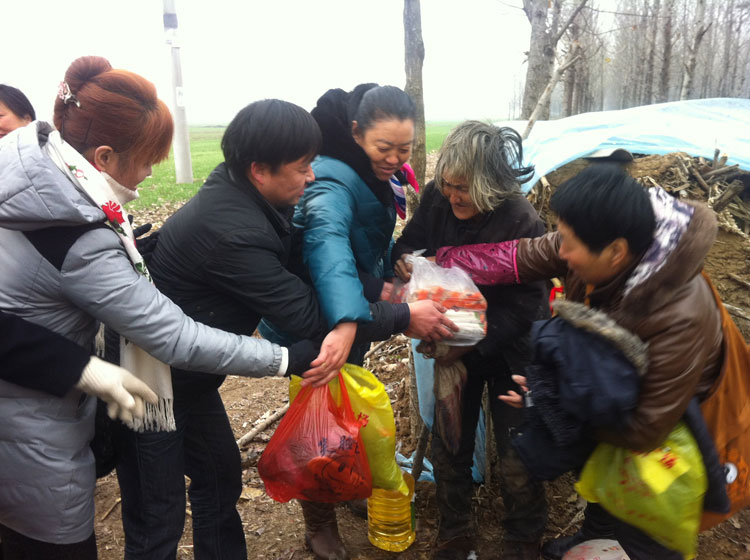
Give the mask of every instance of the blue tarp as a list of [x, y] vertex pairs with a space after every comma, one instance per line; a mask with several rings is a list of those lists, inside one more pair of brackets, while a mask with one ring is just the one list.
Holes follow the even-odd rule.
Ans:
[[[587, 156], [600, 149], [624, 148], [632, 153], [647, 154], [662, 154], [680, 152], [712, 159], [716, 148], [728, 156], [727, 165], [739, 164], [742, 169], [750, 170], [750, 99], [718, 98], [714, 99], [691, 100], [644, 106], [621, 110], [586, 113], [558, 120], [537, 122], [528, 139], [524, 141], [524, 163], [535, 165], [535, 174], [523, 187], [527, 191], [544, 175], [576, 159]], [[521, 133], [525, 129], [526, 121], [515, 121], [511, 123], [496, 123], [513, 127]]]

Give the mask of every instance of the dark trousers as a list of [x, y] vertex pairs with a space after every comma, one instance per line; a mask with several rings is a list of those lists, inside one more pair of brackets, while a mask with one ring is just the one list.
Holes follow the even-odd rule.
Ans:
[[[478, 420], [484, 385], [488, 385], [492, 416], [500, 466], [500, 489], [504, 505], [503, 525], [506, 540], [533, 542], [540, 540], [547, 521], [547, 510], [543, 484], [531, 477], [510, 443], [510, 429], [521, 423], [522, 410], [511, 407], [498, 400], [497, 396], [515, 387], [510, 377], [511, 373], [497, 363], [471, 367], [463, 392], [462, 403], [461, 442], [456, 456], [450, 453], [437, 432], [433, 430], [431, 455], [436, 482], [436, 498], [440, 516], [438, 541], [442, 543], [458, 536], [468, 536], [472, 534], [471, 501], [473, 495], [472, 466], [476, 426]], [[467, 359], [467, 369], [471, 365]]]
[[0, 560], [97, 560], [96, 542], [94, 534], [82, 542], [69, 544], [54, 544], [36, 540], [14, 531], [3, 525], [0, 525]]
[[136, 433], [120, 425], [117, 432], [118, 476], [121, 489], [123, 526], [125, 534], [125, 558], [129, 560], [173, 560], [184, 529], [185, 513], [185, 475], [190, 476], [189, 496], [192, 509], [194, 557], [199, 560], [245, 560], [247, 556], [243, 527], [236, 507], [241, 491], [241, 464], [240, 455], [220, 396], [215, 385], [204, 391], [175, 391], [174, 409], [177, 431]]
[[641, 530], [614, 517], [598, 504], [594, 503], [589, 503], [586, 508], [583, 526], [584, 535], [587, 539], [602, 538], [613, 538], [618, 541], [631, 560], [679, 560], [683, 558], [682, 554], [665, 547], [654, 540]]

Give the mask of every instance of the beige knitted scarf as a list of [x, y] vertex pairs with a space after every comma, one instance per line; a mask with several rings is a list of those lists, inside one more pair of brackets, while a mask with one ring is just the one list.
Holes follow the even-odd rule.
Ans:
[[[107, 225], [119, 236], [128, 257], [137, 273], [152, 281], [144, 260], [137, 250], [131, 225], [124, 215], [120, 201], [105, 177], [71, 146], [63, 141], [58, 131], [53, 131], [50, 135], [44, 149], [56, 166], [97, 206], [105, 213]], [[170, 368], [127, 339], [120, 336], [120, 365], [146, 383], [159, 397], [157, 404], [145, 403], [145, 418], [135, 420], [129, 424], [130, 428], [137, 431], [175, 431], [176, 427], [173, 411], [173, 395]]]

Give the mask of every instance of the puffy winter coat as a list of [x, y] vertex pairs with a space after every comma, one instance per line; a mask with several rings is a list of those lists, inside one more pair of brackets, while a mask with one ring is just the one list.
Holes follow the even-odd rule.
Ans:
[[316, 181], [307, 187], [295, 211], [294, 224], [304, 229], [303, 256], [330, 328], [341, 322], [366, 322], [371, 320], [370, 309], [359, 278], [358, 269], [379, 278], [393, 276], [388, 255], [396, 219], [394, 204], [384, 205], [351, 167], [339, 160], [321, 155], [312, 163]]
[[[193, 321], [134, 269], [117, 235], [103, 224], [106, 215], [72, 184], [42, 150], [53, 127], [47, 123], [35, 122], [6, 136], [0, 143], [0, 259], [4, 272], [0, 277], [0, 309], [46, 327], [87, 348], [91, 347], [100, 320], [167, 364], [215, 373], [276, 374], [281, 362], [281, 348], [268, 342], [215, 330]], [[87, 539], [93, 531], [94, 460], [88, 446], [92, 436], [96, 400], [73, 388], [60, 398], [0, 380], [0, 523], [31, 538], [54, 543], [71, 543]], [[43, 247], [50, 260], [42, 256], [36, 247]]]
[[[558, 299], [554, 307], [559, 315], [549, 320], [535, 323], [532, 330], [534, 361], [526, 370], [529, 392], [524, 423], [515, 432], [512, 443], [530, 472], [539, 479], [550, 480], [568, 471], [579, 471], [595, 447], [594, 431], [603, 428], [614, 432], [627, 425], [630, 415], [637, 407], [640, 378], [647, 370], [647, 346], [634, 335], [619, 326], [603, 313], [578, 303]], [[688, 405], [683, 419], [691, 431], [702, 456], [709, 485], [704, 500], [704, 510], [727, 514], [730, 506], [726, 486], [726, 478], [713, 440], [701, 413], [697, 398], [693, 398]]]
[[647, 368], [647, 347], [638, 338], [616, 324], [603, 313], [575, 302], [559, 300], [556, 304], [557, 317], [534, 323], [532, 330], [533, 362], [525, 370], [529, 390], [524, 424], [517, 431], [512, 442], [530, 472], [539, 479], [550, 480], [568, 471], [580, 469], [595, 446], [592, 431], [599, 428], [619, 429], [625, 425], [637, 404], [640, 378]]
[[[192, 199], [168, 219], [160, 231], [156, 248], [149, 261], [149, 269], [157, 286], [190, 316], [204, 323], [233, 332], [251, 335], [257, 326], [264, 337], [275, 342], [288, 344], [301, 339], [322, 339], [328, 331], [315, 291], [305, 281], [300, 256], [301, 232], [293, 228], [289, 220], [292, 208], [278, 210], [273, 207], [245, 177], [235, 177], [223, 162], [211, 173], [206, 182]], [[362, 334], [377, 339], [388, 338], [393, 332], [396, 317], [392, 305], [382, 302], [370, 307], [377, 324], [369, 324]], [[204, 391], [221, 384], [217, 376], [175, 372], [181, 388], [192, 387], [196, 391]], [[265, 321], [259, 326], [261, 316]]]

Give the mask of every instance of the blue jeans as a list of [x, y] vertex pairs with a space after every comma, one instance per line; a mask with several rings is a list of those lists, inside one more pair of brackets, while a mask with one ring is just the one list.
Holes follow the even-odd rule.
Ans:
[[241, 464], [240, 455], [215, 381], [206, 385], [204, 391], [199, 391], [199, 379], [192, 379], [189, 388], [180, 391], [178, 378], [182, 375], [201, 375], [177, 372], [172, 378], [175, 389], [174, 409], [177, 431], [136, 433], [121, 425], [117, 426], [116, 441], [118, 457], [117, 473], [121, 489], [123, 526], [125, 534], [125, 558], [129, 560], [173, 560], [184, 529], [185, 513], [185, 474], [191, 481], [188, 492], [192, 509], [194, 557], [198, 560], [245, 560], [247, 556], [243, 527], [236, 507], [241, 491]]

